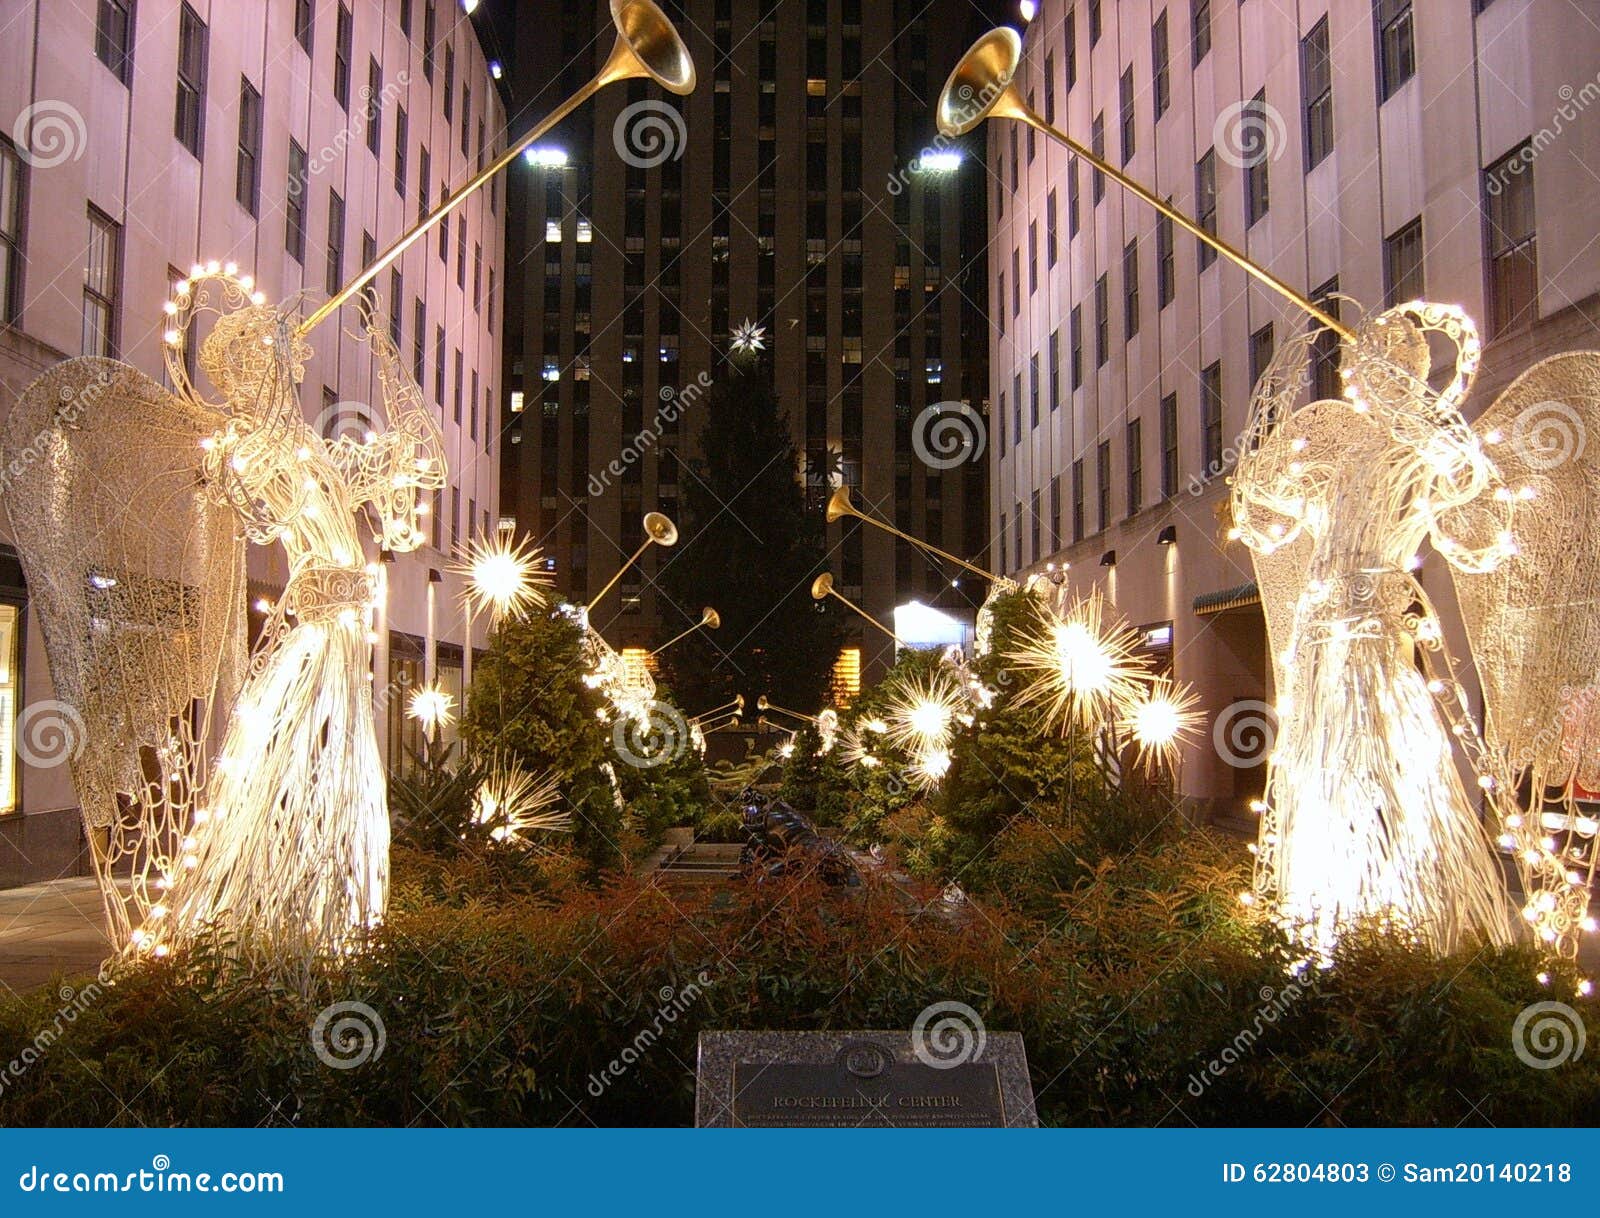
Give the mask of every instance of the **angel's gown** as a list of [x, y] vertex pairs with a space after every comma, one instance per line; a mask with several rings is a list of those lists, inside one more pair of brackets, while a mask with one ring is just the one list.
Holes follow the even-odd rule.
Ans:
[[369, 664], [368, 615], [376, 590], [356, 531], [363, 487], [396, 481], [390, 470], [407, 470], [436, 446], [417, 442], [417, 429], [394, 428], [364, 444], [325, 441], [300, 421], [298, 402], [280, 379], [269, 391], [289, 393], [288, 429], [261, 427], [262, 442], [242, 470], [226, 469], [248, 502], [298, 501], [297, 510], [283, 512], [274, 533], [289, 562], [289, 579], [241, 687], [206, 792], [203, 821], [193, 828], [192, 864], [186, 861], [173, 905], [179, 938], [217, 931], [249, 952], [279, 960], [306, 960], [355, 945], [383, 914], [387, 898], [389, 830], [384, 771], [376, 737]]
[[[1464, 426], [1418, 429], [1420, 418], [1405, 418], [1392, 428], [1381, 409], [1363, 417], [1345, 402], [1323, 401], [1290, 414], [1276, 443], [1295, 443], [1305, 475], [1295, 482], [1306, 503], [1302, 518], [1311, 549], [1286, 656], [1279, 656], [1278, 729], [1265, 796], [1258, 877], [1308, 946], [1324, 951], [1349, 922], [1368, 917], [1395, 919], [1441, 950], [1451, 950], [1474, 932], [1505, 943], [1512, 935], [1505, 883], [1479, 810], [1477, 789], [1469, 792], [1458, 767], [1452, 728], [1417, 661], [1413, 611], [1429, 602], [1408, 568], [1430, 531], [1428, 509], [1476, 492], [1462, 489], [1462, 468], [1477, 455], [1452, 448], [1476, 444]], [[1238, 478], [1251, 478], [1245, 461]]]

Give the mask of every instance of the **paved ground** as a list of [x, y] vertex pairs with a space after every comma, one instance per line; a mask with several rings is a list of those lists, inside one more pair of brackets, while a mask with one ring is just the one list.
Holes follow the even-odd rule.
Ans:
[[94, 972], [110, 950], [104, 930], [105, 915], [100, 892], [94, 878], [78, 877], [0, 891], [0, 991], [22, 992], [38, 987], [57, 974], [80, 975]]

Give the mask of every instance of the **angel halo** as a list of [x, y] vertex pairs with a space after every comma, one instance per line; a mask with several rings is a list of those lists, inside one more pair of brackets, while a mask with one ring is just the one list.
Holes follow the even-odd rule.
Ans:
[[[86, 742], [72, 769], [115, 942], [127, 953], [160, 955], [215, 933], [243, 955], [288, 967], [357, 948], [384, 913], [388, 881], [388, 813], [369, 682], [369, 614], [379, 593], [377, 571], [364, 555], [360, 521], [370, 521], [372, 543], [395, 552], [420, 545], [423, 497], [446, 482], [443, 437], [373, 308], [362, 309], [363, 336], [378, 370], [384, 431], [324, 438], [305, 422], [296, 392], [309, 350], [290, 311], [267, 305], [248, 278], [211, 263], [177, 286], [164, 339], [170, 391], [129, 366], [106, 359], [72, 359], [49, 370], [24, 393], [5, 424], [4, 454], [26, 465], [7, 500], [31, 505], [10, 514], [26, 576], [33, 587], [57, 695], [82, 710]], [[281, 546], [289, 576], [252, 652], [245, 655], [245, 544]], [[196, 354], [221, 400], [209, 402], [190, 380], [185, 356], [201, 315], [214, 318]]]

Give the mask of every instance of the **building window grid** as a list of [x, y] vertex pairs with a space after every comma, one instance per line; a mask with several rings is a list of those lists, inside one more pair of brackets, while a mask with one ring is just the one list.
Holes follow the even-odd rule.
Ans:
[[112, 358], [117, 356], [117, 330], [121, 267], [121, 227], [92, 205], [88, 209], [89, 240], [85, 255], [82, 327], [82, 354]]
[[262, 96], [246, 78], [241, 78], [236, 171], [236, 200], [253, 217], [259, 212], [259, 184], [262, 131]]
[[1375, 0], [1374, 11], [1378, 52], [1380, 104], [1390, 98], [1415, 72], [1415, 53], [1412, 5], [1411, 0]]
[[180, 11], [174, 130], [175, 137], [197, 159], [202, 156], [205, 106], [205, 91], [208, 56], [208, 29], [192, 7], [185, 2]]
[[1305, 164], [1307, 172], [1319, 165], [1332, 150], [1334, 137], [1333, 126], [1332, 83], [1328, 19], [1325, 15], [1301, 41], [1301, 81], [1304, 110], [1303, 120], [1305, 151]]
[[1127, 512], [1129, 517], [1136, 516], [1142, 507], [1142, 421], [1136, 417], [1127, 423], [1126, 434]]

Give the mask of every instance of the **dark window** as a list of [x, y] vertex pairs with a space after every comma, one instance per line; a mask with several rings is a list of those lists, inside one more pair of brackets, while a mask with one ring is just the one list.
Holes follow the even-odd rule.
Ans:
[[294, 0], [294, 33], [296, 39], [308, 55], [313, 52], [313, 36], [315, 0]]
[[[1196, 165], [1196, 221], [1205, 232], [1215, 235], [1217, 231], [1217, 191], [1215, 150], [1209, 150]], [[1203, 270], [1210, 266], [1216, 257], [1216, 249], [1202, 240], [1199, 244], [1199, 269]]]
[[1490, 167], [1485, 174], [1485, 211], [1490, 269], [1489, 291], [1492, 332], [1497, 335], [1535, 320], [1537, 313], [1538, 273], [1532, 164], [1533, 146], [1526, 142]]
[[95, 54], [125, 86], [131, 84], [133, 42], [134, 0], [98, 0], [95, 46]]
[[1420, 215], [1385, 240], [1384, 260], [1386, 304], [1391, 307], [1404, 302], [1424, 298], [1424, 286], [1422, 222]]
[[429, 82], [433, 81], [436, 38], [436, 0], [426, 0], [424, 12], [422, 64], [425, 78]]
[[1389, 98], [1415, 73], [1415, 51], [1411, 0], [1374, 0], [1374, 13], [1379, 50], [1379, 74], [1380, 102]]
[[1079, 174], [1079, 159], [1074, 156], [1069, 159], [1068, 170], [1068, 215], [1069, 237], [1074, 237], [1079, 233], [1081, 224]]
[[1096, 454], [1097, 498], [1097, 529], [1102, 532], [1110, 526], [1112, 512], [1111, 474], [1112, 462], [1111, 444], [1108, 439], [1098, 444]]
[[1170, 58], [1167, 11], [1163, 10], [1152, 27], [1153, 86], [1155, 118], [1159, 119], [1169, 109], [1171, 98], [1170, 75]]
[[1223, 472], [1223, 413], [1221, 367], [1220, 362], [1215, 362], [1202, 370], [1200, 389], [1201, 416], [1202, 460], [1205, 478], [1209, 478]]
[[1160, 406], [1161, 476], [1161, 493], [1163, 498], [1170, 498], [1176, 493], [1178, 476], [1178, 418], [1176, 394], [1169, 394], [1161, 399]]
[[1174, 300], [1176, 286], [1174, 228], [1172, 220], [1165, 215], [1158, 215], [1156, 223], [1158, 308], [1164, 308]]
[[1072, 518], [1071, 525], [1072, 539], [1075, 543], [1083, 539], [1085, 531], [1083, 462], [1081, 458], [1073, 461], [1071, 468]]
[[175, 136], [192, 155], [198, 157], [202, 154], [208, 39], [207, 27], [187, 3], [180, 9], [175, 118]]
[[1270, 322], [1251, 335], [1250, 344], [1250, 379], [1252, 387], [1256, 386], [1270, 363], [1273, 356], [1275, 343], [1273, 327]]
[[380, 155], [381, 140], [382, 95], [383, 87], [381, 67], [375, 57], [369, 57], [368, 95], [365, 109], [366, 133], [366, 144], [368, 149], [375, 157]]
[[460, 151], [463, 158], [469, 157], [470, 151], [471, 101], [472, 97], [470, 88], [464, 80], [462, 86], [462, 94], [460, 136]]
[[82, 355], [114, 358], [117, 354], [117, 331], [121, 270], [120, 226], [91, 205], [88, 209], [89, 240], [85, 254], [81, 351]]
[[1013, 375], [1012, 390], [1013, 413], [1012, 417], [1013, 429], [1013, 445], [1019, 445], [1022, 437], [1022, 399], [1023, 393], [1022, 376], [1019, 372]]
[[408, 117], [404, 108], [400, 106], [397, 110], [395, 129], [395, 154], [393, 183], [395, 191], [403, 198], [405, 193], [407, 173]]
[[21, 278], [23, 255], [24, 188], [23, 183], [24, 162], [12, 143], [0, 135], [0, 322], [11, 323], [18, 320], [21, 307]]
[[1192, 63], [1198, 65], [1208, 53], [1211, 47], [1211, 7], [1210, 0], [1191, 0], [1192, 28]]
[[[1341, 379], [1339, 375], [1340, 361], [1340, 344], [1338, 334], [1324, 327], [1319, 329], [1314, 340], [1311, 354], [1313, 395], [1314, 400], [1342, 399]], [[1312, 291], [1312, 299], [1325, 312], [1337, 320], [1339, 316], [1338, 302], [1332, 298], [1339, 290], [1339, 279], [1335, 277]], [[1320, 323], [1313, 321], [1311, 326], [1318, 327]]]
[[333, 93], [340, 106], [348, 111], [350, 86], [353, 36], [353, 17], [351, 11], [342, 4], [338, 8], [336, 24], [336, 39], [334, 60]]
[[325, 281], [326, 290], [330, 296], [336, 293], [343, 284], [343, 267], [345, 212], [344, 200], [336, 192], [329, 190], [328, 217], [327, 255]]
[[1050, 409], [1053, 413], [1060, 405], [1061, 391], [1060, 334], [1058, 329], [1051, 333], [1049, 341], [1049, 379]]
[[1012, 314], [1015, 318], [1020, 312], [1021, 289], [1020, 251], [1014, 247], [1012, 258], [1011, 272], [1012, 282]]
[[401, 33], [409, 39], [412, 33], [412, 0], [400, 0], [398, 16], [398, 22]]
[[[1105, 146], [1105, 124], [1103, 112], [1098, 112], [1093, 119], [1091, 129], [1091, 149], [1095, 157], [1104, 162], [1106, 153]], [[1093, 203], [1097, 205], [1103, 199], [1105, 191], [1105, 178], [1103, 172], [1095, 168], [1092, 173], [1091, 190]]]
[[1095, 288], [1096, 367], [1103, 367], [1109, 358], [1110, 331], [1109, 326], [1109, 295], [1108, 274], [1103, 274], [1096, 280]]
[[1047, 52], [1045, 57], [1044, 72], [1044, 117], [1047, 124], [1055, 124], [1055, 77], [1053, 52]]
[[1036, 489], [1032, 493], [1030, 503], [1030, 560], [1036, 563], [1041, 559], [1041, 520], [1040, 491]]
[[308, 189], [307, 154], [299, 144], [292, 139], [289, 144], [285, 220], [285, 247], [290, 256], [303, 265], [305, 256], [306, 230], [306, 193]]
[[1058, 252], [1057, 196], [1053, 188], [1047, 195], [1046, 217], [1047, 221], [1047, 233], [1046, 248], [1047, 266], [1054, 267], [1057, 261]]
[[1083, 380], [1083, 338], [1082, 305], [1072, 308], [1069, 321], [1069, 329], [1071, 346], [1070, 361], [1071, 386], [1074, 390], [1082, 386]]
[[1063, 23], [1063, 42], [1065, 54], [1065, 78], [1066, 86], [1069, 91], [1075, 85], [1077, 78], [1077, 55], [1075, 33], [1075, 12], [1068, 12]]
[[1037, 428], [1039, 421], [1040, 375], [1038, 354], [1034, 353], [1030, 358], [1029, 385], [1030, 428]]
[[1123, 272], [1125, 301], [1125, 340], [1130, 339], [1138, 333], [1140, 323], [1139, 310], [1139, 284], [1137, 239], [1129, 241], [1125, 248], [1123, 258]]
[[1060, 527], [1062, 508], [1061, 477], [1057, 475], [1051, 478], [1050, 487], [1048, 533], [1051, 553], [1060, 549], [1061, 541]]
[[443, 116], [447, 124], [453, 120], [455, 79], [455, 57], [453, 44], [447, 43], [445, 49], [442, 101]]
[[1302, 95], [1304, 99], [1304, 131], [1307, 170], [1317, 166], [1332, 150], [1334, 137], [1331, 69], [1328, 20], [1325, 15], [1302, 41], [1301, 50]]
[[418, 221], [424, 219], [428, 213], [428, 185], [431, 174], [431, 159], [429, 151], [426, 147], [419, 147], [418, 197]]
[[1273, 151], [1273, 142], [1266, 133], [1271, 132], [1270, 114], [1263, 90], [1248, 103], [1241, 117], [1241, 124], [1249, 124], [1256, 134], [1254, 142], [1245, 144], [1246, 151], [1244, 162], [1246, 222], [1248, 228], [1267, 214], [1270, 204], [1268, 167]]
[[1142, 433], [1141, 420], [1136, 418], [1127, 423], [1126, 434], [1127, 503], [1127, 512], [1129, 516], [1135, 515], [1142, 509]]
[[443, 325], [437, 325], [435, 331], [434, 384], [434, 394], [437, 405], [443, 410], [447, 369], [447, 359], [446, 334]]
[[425, 379], [426, 365], [426, 305], [422, 298], [418, 297], [414, 301], [413, 363], [413, 378], [420, 390]]
[[236, 200], [253, 216], [258, 215], [261, 141], [262, 137], [262, 100], [260, 94], [247, 79], [242, 78], [240, 92], [236, 181]]
[[402, 314], [403, 280], [402, 272], [396, 267], [391, 267], [390, 274], [389, 329], [390, 338], [398, 351], [402, 341]]
[[1126, 166], [1134, 155], [1136, 146], [1134, 85], [1133, 70], [1131, 64], [1123, 73], [1120, 79], [1119, 90], [1120, 123], [1122, 148], [1121, 153], [1122, 164]]
[[1031, 221], [1029, 225], [1028, 236], [1029, 268], [1029, 292], [1030, 296], [1036, 292], [1038, 287], [1037, 264], [1037, 221]]
[[1103, 29], [1101, 0], [1089, 0], [1088, 8], [1089, 38], [1089, 44], [1092, 49], [1100, 39]]

